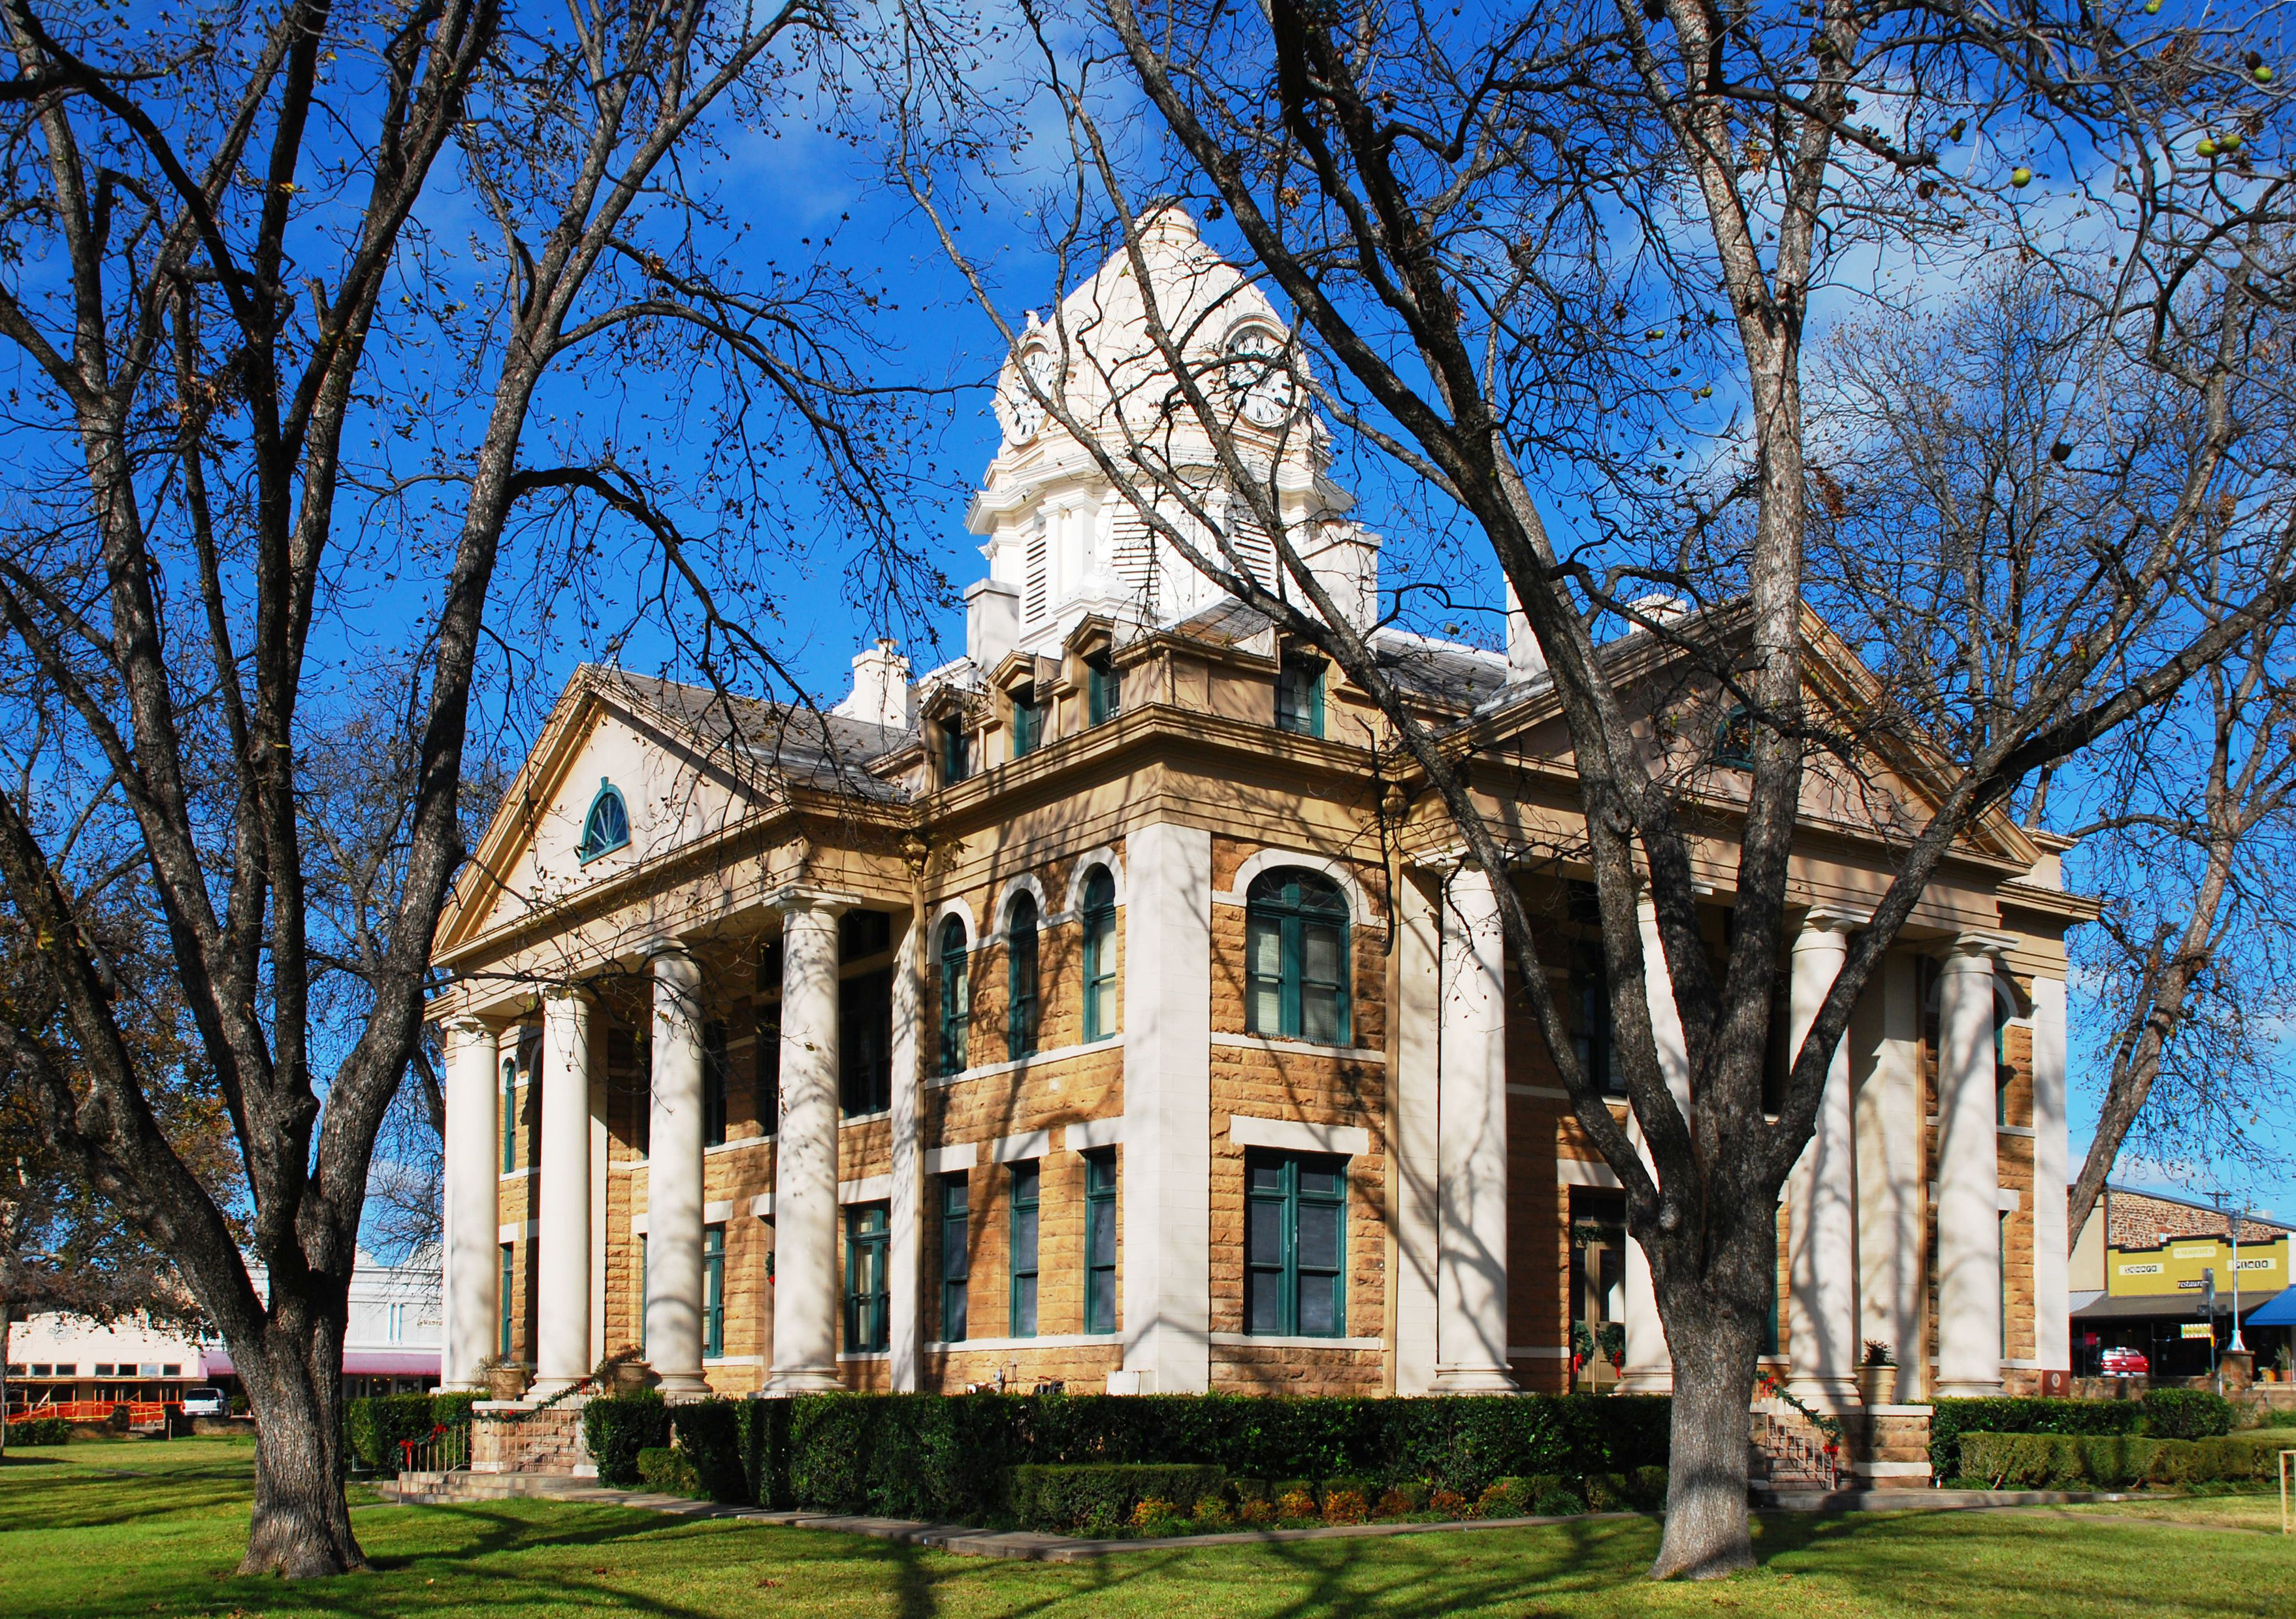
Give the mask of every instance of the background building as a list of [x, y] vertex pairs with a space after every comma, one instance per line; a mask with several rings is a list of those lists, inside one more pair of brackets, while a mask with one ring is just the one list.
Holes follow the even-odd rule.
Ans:
[[[2155, 1377], [2200, 1377], [2211, 1370], [2211, 1342], [2218, 1352], [2231, 1344], [2234, 1262], [2228, 1212], [2209, 1204], [2107, 1184], [2077, 1239], [2071, 1254], [2070, 1310], [2075, 1375], [2095, 1376], [2105, 1348], [2130, 1347], [2144, 1351]], [[2244, 1213], [2240, 1229], [2238, 1310], [2243, 1323], [2289, 1286], [2292, 1254], [2291, 1227]], [[2261, 1326], [2243, 1334], [2259, 1369], [2276, 1368], [2290, 1335], [2286, 1327]], [[2213, 1321], [2209, 1337], [2186, 1331]], [[2212, 1278], [2215, 1314], [2204, 1307]]]

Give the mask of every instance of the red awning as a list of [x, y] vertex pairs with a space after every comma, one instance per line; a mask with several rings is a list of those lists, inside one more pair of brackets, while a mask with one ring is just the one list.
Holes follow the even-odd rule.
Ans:
[[[345, 1352], [343, 1371], [348, 1376], [425, 1377], [436, 1378], [440, 1371], [440, 1355], [438, 1350], [365, 1350], [353, 1348]], [[220, 1346], [201, 1349], [201, 1377], [210, 1378], [234, 1375], [229, 1354]]]

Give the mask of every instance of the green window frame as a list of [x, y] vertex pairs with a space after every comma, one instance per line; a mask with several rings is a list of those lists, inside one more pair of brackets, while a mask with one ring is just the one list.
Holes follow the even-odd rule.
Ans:
[[1013, 757], [1016, 760], [1026, 757], [1043, 745], [1046, 717], [1046, 707], [1037, 701], [1032, 686], [1014, 694], [1012, 700]]
[[1606, 969], [1599, 955], [1589, 949], [1579, 954], [1573, 974], [1578, 1004], [1578, 1031], [1572, 1040], [1582, 1072], [1595, 1089], [1608, 1096], [1625, 1096], [1624, 1080], [1614, 1059], [1614, 1027]]
[[627, 806], [620, 791], [603, 777], [586, 813], [583, 834], [577, 851], [578, 863], [584, 865], [628, 845], [631, 840]]
[[964, 728], [961, 719], [953, 719], [940, 725], [942, 778], [944, 785], [954, 785], [969, 778], [972, 773], [972, 751], [970, 735]]
[[1024, 892], [1014, 898], [1009, 909], [1006, 928], [1008, 980], [1006, 1045], [1008, 1060], [1016, 1062], [1036, 1054], [1038, 1048], [1040, 992], [1038, 907], [1033, 895]]
[[964, 921], [953, 916], [946, 919], [940, 930], [939, 1072], [943, 1076], [962, 1072], [967, 1064], [967, 1038], [971, 1012], [968, 955]]
[[1780, 1306], [1775, 1275], [1775, 1255], [1778, 1244], [1778, 1229], [1782, 1205], [1773, 1204], [1769, 1251], [1772, 1256], [1773, 1277], [1766, 1320], [1763, 1344], [1760, 1353], [1764, 1357], [1777, 1358], [1781, 1353]]
[[847, 1234], [845, 1335], [847, 1353], [875, 1353], [886, 1352], [890, 1344], [890, 1205], [882, 1202], [848, 1205], [846, 1215]]
[[708, 1359], [722, 1358], [725, 1352], [725, 1306], [726, 1226], [721, 1222], [704, 1226], [702, 1253], [703, 1281], [703, 1356]]
[[2009, 1089], [2014, 1079], [2014, 1072], [2005, 1060], [2005, 1029], [2000, 1018], [1997, 1006], [1994, 1023], [1995, 1082], [1997, 1127], [2009, 1125]]
[[882, 969], [840, 981], [840, 1109], [846, 1117], [866, 1116], [889, 1111], [890, 1100], [891, 972]]
[[1089, 1334], [1111, 1334], [1117, 1330], [1117, 1202], [1118, 1171], [1114, 1149], [1102, 1149], [1085, 1155], [1086, 1190], [1085, 1255], [1086, 1259], [1085, 1331]]
[[1082, 900], [1083, 951], [1084, 1040], [1088, 1042], [1112, 1037], [1118, 1031], [1116, 969], [1116, 902], [1113, 878], [1105, 867], [1097, 867], [1086, 882]]
[[704, 1147], [722, 1146], [727, 1139], [729, 1059], [726, 1028], [721, 1022], [705, 1024], [703, 1034], [702, 1092], [702, 1132]]
[[1254, 1336], [1345, 1337], [1346, 1160], [1340, 1156], [1254, 1151], [1246, 1154], [1245, 1332]]
[[1086, 673], [1086, 727], [1097, 727], [1114, 718], [1121, 708], [1121, 682], [1111, 653], [1103, 652], [1087, 656], [1084, 661]]
[[502, 1173], [506, 1175], [514, 1172], [517, 1167], [516, 1154], [518, 1105], [517, 1066], [514, 1059], [507, 1059], [503, 1062], [502, 1114]]
[[1997, 1269], [1999, 1286], [1998, 1318], [1999, 1330], [1999, 1358], [2005, 1361], [2009, 1354], [2009, 1320], [2011, 1300], [2009, 1285], [2010, 1213], [2005, 1211], [1998, 1212]]
[[498, 1355], [506, 1360], [512, 1356], [513, 1348], [513, 1325], [515, 1262], [512, 1244], [501, 1244], [500, 1248], [498, 1304]]
[[1275, 724], [1281, 731], [1321, 738], [1325, 733], [1324, 707], [1324, 662], [1299, 653], [1286, 653], [1279, 663], [1275, 689]]
[[1029, 1161], [1010, 1165], [1010, 1208], [1009, 1212], [1011, 1270], [1009, 1335], [1017, 1338], [1037, 1336], [1040, 1173], [1038, 1163]]
[[1251, 883], [1247, 898], [1247, 1018], [1248, 1032], [1338, 1047], [1350, 1043], [1349, 914], [1345, 896], [1331, 879], [1300, 868], [1280, 868], [1261, 874]]
[[964, 1173], [954, 1173], [942, 1177], [939, 1204], [941, 1277], [941, 1335], [944, 1342], [961, 1342], [968, 1335], [970, 1236], [969, 1178]]
[[1733, 706], [1717, 725], [1710, 757], [1712, 764], [1732, 768], [1751, 769], [1754, 762], [1754, 729], [1751, 711], [1742, 703]]

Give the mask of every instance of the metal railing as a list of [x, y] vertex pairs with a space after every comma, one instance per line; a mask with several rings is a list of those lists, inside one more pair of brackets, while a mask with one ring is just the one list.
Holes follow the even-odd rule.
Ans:
[[471, 1430], [468, 1425], [434, 1426], [428, 1437], [399, 1441], [400, 1472], [442, 1473], [469, 1469]]

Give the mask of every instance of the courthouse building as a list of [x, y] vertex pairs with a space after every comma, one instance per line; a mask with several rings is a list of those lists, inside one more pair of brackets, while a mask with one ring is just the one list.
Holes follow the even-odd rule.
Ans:
[[[1505, 958], [1492, 883], [1515, 882], [1547, 933], [1544, 953], [1598, 1074], [1607, 1041], [1570, 755], [1552, 686], [1521, 625], [1505, 653], [1378, 629], [1374, 645], [1456, 753], [1520, 863], [1501, 877], [1460, 859], [1457, 832], [1357, 688], [1196, 575], [1007, 375], [1001, 444], [969, 513], [988, 570], [968, 590], [964, 655], [921, 674], [885, 642], [855, 657], [853, 692], [826, 714], [592, 667], [573, 678], [461, 880], [435, 944], [449, 1080], [446, 1382], [470, 1386], [490, 1357], [531, 1364], [545, 1396], [623, 1348], [641, 1350], [671, 1393], [1064, 1385], [1073, 1392], [1421, 1393], [1565, 1387], [1622, 1335], [1625, 1386], [1668, 1387], [1667, 1350], [1614, 1176], [1579, 1133]], [[1990, 816], [1953, 852], [1856, 1013], [1810, 1148], [1779, 1210], [1776, 1364], [1807, 1396], [1846, 1404], [1864, 1340], [1894, 1346], [1897, 1400], [2029, 1387], [2067, 1363], [2063, 933], [2095, 910], [2060, 885], [2060, 842]], [[1275, 311], [1170, 212], [1147, 232], [1159, 305], [1275, 476], [1308, 558], [1342, 610], [1368, 622], [1379, 601], [1379, 538], [1350, 519], [1316, 421], [1263, 364], [1284, 336]], [[1808, 1021], [1924, 801], [1926, 760], [1911, 751], [1867, 761], [1855, 783], [1813, 769], [1791, 883], [1799, 922], [1778, 1048]], [[1190, 433], [1158, 416], [1170, 392], [1120, 255], [1030, 332], [1022, 360], [1110, 440], [1153, 434], [1177, 465], [1211, 464]], [[1726, 937], [1745, 777], [1711, 683], [1647, 635], [1607, 647], [1658, 758], [1718, 831], [1696, 849], [1714, 949]], [[1820, 703], [1854, 698], [1866, 671], [1815, 624], [1811, 687]]]

